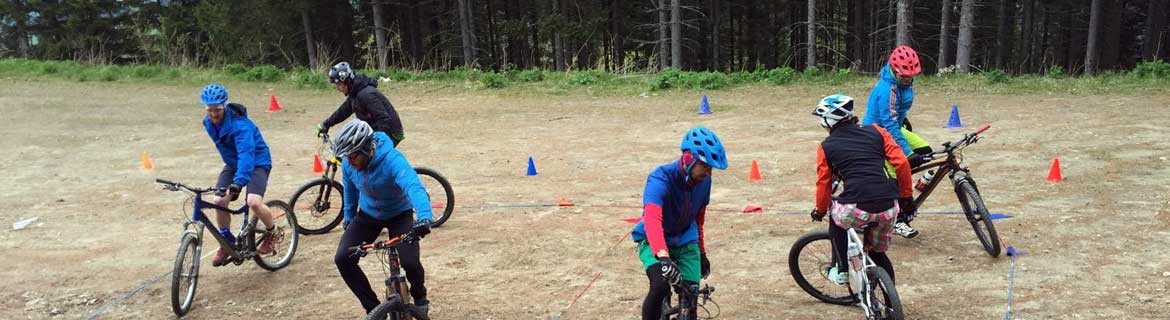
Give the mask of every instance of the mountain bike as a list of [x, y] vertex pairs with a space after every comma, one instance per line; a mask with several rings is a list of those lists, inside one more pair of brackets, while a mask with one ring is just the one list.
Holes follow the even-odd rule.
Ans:
[[[790, 272], [797, 283], [805, 292], [818, 299], [830, 304], [847, 305], [855, 304], [863, 308], [867, 319], [873, 320], [882, 319], [900, 320], [904, 318], [902, 306], [892, 280], [887, 272], [872, 261], [863, 249], [864, 244], [856, 229], [850, 228], [846, 230], [848, 251], [847, 257], [849, 280], [845, 285], [839, 285], [829, 279], [829, 272], [835, 263], [831, 237], [828, 231], [817, 231], [804, 235], [795, 242], [790, 251], [788, 260]], [[877, 223], [870, 223], [864, 227], [871, 227]]]
[[384, 271], [387, 275], [384, 281], [386, 300], [370, 311], [367, 315], [366, 320], [408, 320], [412, 319], [427, 320], [426, 315], [420, 312], [416, 306], [412, 304], [407, 280], [401, 269], [398, 252], [395, 246], [400, 243], [415, 241], [419, 240], [412, 231], [405, 234], [393, 237], [385, 241], [350, 247], [351, 256], [364, 257], [371, 252], [376, 252]]
[[[239, 265], [250, 259], [255, 261], [261, 268], [271, 271], [276, 271], [289, 265], [296, 251], [298, 243], [298, 234], [294, 229], [296, 225], [296, 218], [290, 207], [281, 200], [271, 200], [265, 203], [272, 211], [274, 228], [272, 232], [268, 232], [260, 225], [256, 216], [249, 216], [249, 208], [247, 203], [235, 211], [203, 200], [202, 195], [213, 191], [217, 196], [224, 196], [226, 188], [195, 188], [179, 183], [156, 178], [157, 183], [162, 184], [165, 190], [174, 191], [186, 190], [191, 193], [192, 213], [185, 223], [172, 273], [171, 290], [172, 309], [177, 316], [183, 316], [191, 309], [196, 291], [203, 240], [204, 229], [210, 227], [213, 239], [229, 253], [229, 262]], [[219, 228], [204, 214], [202, 210], [220, 210], [243, 215], [243, 222], [234, 241], [230, 241], [218, 232]], [[270, 236], [274, 238], [274, 251], [268, 254], [259, 254], [256, 247]]]
[[[342, 207], [343, 203], [342, 184], [335, 178], [342, 162], [340, 158], [335, 156], [329, 156], [322, 176], [306, 183], [294, 192], [289, 202], [294, 211], [299, 213], [301, 219], [298, 223], [298, 231], [303, 234], [310, 235], [327, 233], [337, 226], [343, 219]], [[436, 171], [425, 167], [414, 167], [431, 201], [431, 206], [434, 210], [431, 228], [437, 228], [449, 219], [454, 209], [454, 197], [451, 185], [446, 178]], [[328, 133], [319, 134], [322, 144], [318, 151], [318, 155], [323, 155], [330, 145]], [[442, 190], [442, 194], [436, 194], [434, 190]]]
[[972, 133], [967, 134], [957, 142], [946, 142], [942, 144], [943, 150], [936, 151], [926, 155], [928, 162], [912, 170], [912, 174], [932, 170], [934, 177], [921, 188], [921, 192], [914, 200], [916, 207], [920, 208], [925, 201], [942, 181], [939, 177], [947, 176], [951, 182], [966, 217], [982, 246], [991, 257], [998, 257], [1001, 251], [1000, 239], [996, 231], [992, 220], [975, 181], [971, 176], [970, 170], [963, 162], [963, 149], [979, 140], [979, 135], [988, 129], [989, 125], [985, 124]]

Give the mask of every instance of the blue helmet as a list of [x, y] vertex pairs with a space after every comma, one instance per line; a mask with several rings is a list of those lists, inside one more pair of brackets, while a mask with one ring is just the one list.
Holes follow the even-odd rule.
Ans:
[[209, 105], [222, 104], [227, 102], [228, 94], [227, 90], [220, 84], [213, 83], [206, 86], [201, 92], [200, 99], [201, 103], [205, 105]]
[[[722, 170], [726, 169], [728, 165], [724, 148], [719, 138], [710, 130], [704, 127], [700, 126], [689, 130], [685, 135], [681, 143], [681, 151], [686, 152], [690, 152], [693, 156], [714, 168]], [[687, 172], [691, 171], [688, 165]]]

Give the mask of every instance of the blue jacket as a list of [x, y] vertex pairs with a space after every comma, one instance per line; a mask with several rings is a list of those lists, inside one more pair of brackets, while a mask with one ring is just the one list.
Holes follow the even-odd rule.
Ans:
[[[644, 191], [644, 205], [651, 204], [656, 205], [662, 208], [662, 215], [663, 233], [667, 247], [677, 247], [699, 242], [699, 229], [696, 218], [702, 208], [709, 204], [712, 181], [710, 176], [691, 188], [686, 187], [685, 173], [677, 160], [659, 167], [649, 174]], [[631, 236], [635, 242], [646, 240], [645, 217], [633, 229]]]
[[432, 220], [431, 207], [427, 192], [422, 185], [416, 172], [402, 153], [393, 148], [393, 141], [383, 132], [375, 132], [373, 136], [378, 145], [365, 170], [358, 170], [350, 165], [348, 159], [343, 157], [343, 175], [344, 201], [343, 208], [344, 220], [350, 222], [355, 216], [355, 209], [360, 205], [360, 211], [367, 216], [380, 220], [388, 220], [413, 208], [419, 220]]
[[250, 180], [253, 169], [257, 167], [271, 170], [271, 158], [269, 150], [258, 128], [247, 116], [247, 109], [242, 105], [230, 102], [225, 109], [224, 121], [219, 125], [213, 124], [208, 115], [204, 118], [203, 123], [209, 136], [215, 144], [226, 166], [236, 169], [232, 183], [242, 187], [247, 185]]
[[902, 124], [907, 117], [914, 101], [913, 82], [909, 85], [902, 85], [894, 77], [888, 64], [881, 69], [879, 79], [868, 98], [866, 113], [861, 122], [863, 126], [876, 124], [884, 128], [901, 148], [904, 154], [909, 155], [913, 152], [901, 130]]

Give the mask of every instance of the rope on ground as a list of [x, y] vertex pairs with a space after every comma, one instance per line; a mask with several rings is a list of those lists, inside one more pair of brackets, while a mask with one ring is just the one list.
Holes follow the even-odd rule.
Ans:
[[[111, 306], [122, 303], [129, 299], [146, 288], [156, 283], [165, 277], [172, 274], [174, 271], [168, 271], [152, 279], [147, 281], [138, 287], [131, 290], [122, 296], [114, 300], [105, 303], [101, 306], [93, 311], [90, 315], [86, 317], [86, 320], [92, 320], [97, 318], [108, 310]], [[218, 250], [217, 249], [199, 258], [199, 261], [203, 261], [202, 260]]]

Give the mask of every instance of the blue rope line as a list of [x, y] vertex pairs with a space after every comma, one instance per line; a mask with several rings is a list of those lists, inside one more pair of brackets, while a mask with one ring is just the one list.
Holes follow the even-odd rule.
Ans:
[[97, 318], [106, 311], [110, 307], [116, 304], [120, 304], [144, 289], [147, 287], [156, 283], [163, 278], [171, 274], [174, 271], [170, 271], [160, 275], [157, 277], [144, 283], [140, 286], [128, 292], [124, 295], [115, 300], [106, 303], [97, 309], [86, 318], [86, 320], [92, 320]]
[[1011, 259], [1009, 277], [1009, 281], [1007, 305], [1007, 310], [1005, 314], [1005, 320], [1011, 320], [1011, 307], [1012, 289], [1014, 285], [1014, 275], [1016, 255], [1014, 254], [1010, 254]]

